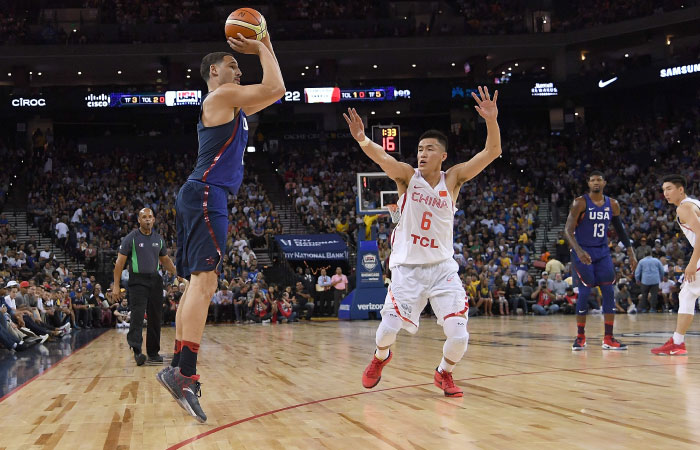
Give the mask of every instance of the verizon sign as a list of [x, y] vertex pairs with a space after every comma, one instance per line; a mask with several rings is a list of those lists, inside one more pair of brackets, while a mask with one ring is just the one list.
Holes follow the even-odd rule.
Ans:
[[46, 107], [46, 100], [43, 98], [25, 98], [22, 97], [18, 98], [11, 99], [11, 107]]

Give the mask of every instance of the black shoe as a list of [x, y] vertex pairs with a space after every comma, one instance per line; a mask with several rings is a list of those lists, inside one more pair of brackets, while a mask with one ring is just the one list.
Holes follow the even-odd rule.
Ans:
[[179, 405], [199, 422], [204, 423], [207, 419], [199, 404], [198, 398], [201, 397], [201, 386], [199, 381], [199, 375], [194, 375], [190, 377], [183, 376], [179, 368], [173, 368], [169, 370], [165, 369], [158, 374], [162, 377], [158, 379], [171, 393], [174, 394]]
[[163, 357], [159, 354], [157, 354], [153, 356], [149, 355], [147, 361], [148, 364], [162, 364], [163, 362]]
[[170, 387], [165, 381], [164, 378], [165, 374], [171, 371], [172, 370], [179, 370], [179, 368], [168, 366], [157, 373], [156, 376], [157, 379], [161, 384], [172, 396], [177, 402], [178, 399], [177, 394]]
[[141, 366], [146, 362], [147, 358], [143, 353], [134, 353], [134, 358], [136, 362], [137, 366]]

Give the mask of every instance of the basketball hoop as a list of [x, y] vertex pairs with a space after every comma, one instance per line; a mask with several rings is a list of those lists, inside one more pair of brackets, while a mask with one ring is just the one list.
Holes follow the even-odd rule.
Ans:
[[395, 204], [389, 204], [385, 206], [391, 215], [392, 223], [398, 223], [401, 216], [401, 212], [399, 210], [397, 205]]

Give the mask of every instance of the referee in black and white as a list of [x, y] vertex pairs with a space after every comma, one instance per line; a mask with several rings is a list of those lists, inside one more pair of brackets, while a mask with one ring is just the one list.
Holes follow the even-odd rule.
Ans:
[[167, 253], [163, 238], [153, 229], [155, 218], [150, 208], [142, 208], [138, 214], [139, 228], [128, 234], [122, 241], [114, 270], [113, 298], [118, 302], [122, 295], [119, 285], [121, 274], [127, 261], [130, 263], [128, 286], [128, 297], [131, 314], [130, 326], [127, 336], [127, 342], [133, 351], [136, 364], [142, 366], [148, 358], [142, 352], [144, 312], [148, 314], [146, 347], [149, 363], [163, 363], [163, 358], [159, 353], [163, 303], [163, 280], [158, 272], [161, 264], [172, 275], [176, 275], [176, 268]]

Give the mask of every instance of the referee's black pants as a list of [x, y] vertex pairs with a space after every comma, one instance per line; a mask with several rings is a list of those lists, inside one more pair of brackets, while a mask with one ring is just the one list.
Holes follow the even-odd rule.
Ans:
[[148, 356], [155, 356], [159, 353], [163, 302], [163, 281], [161, 275], [157, 274], [130, 274], [128, 289], [128, 299], [131, 312], [130, 326], [127, 336], [127, 341], [130, 347], [142, 353], [143, 338], [142, 333], [143, 327], [144, 313], [147, 313], [147, 330], [146, 347]]

